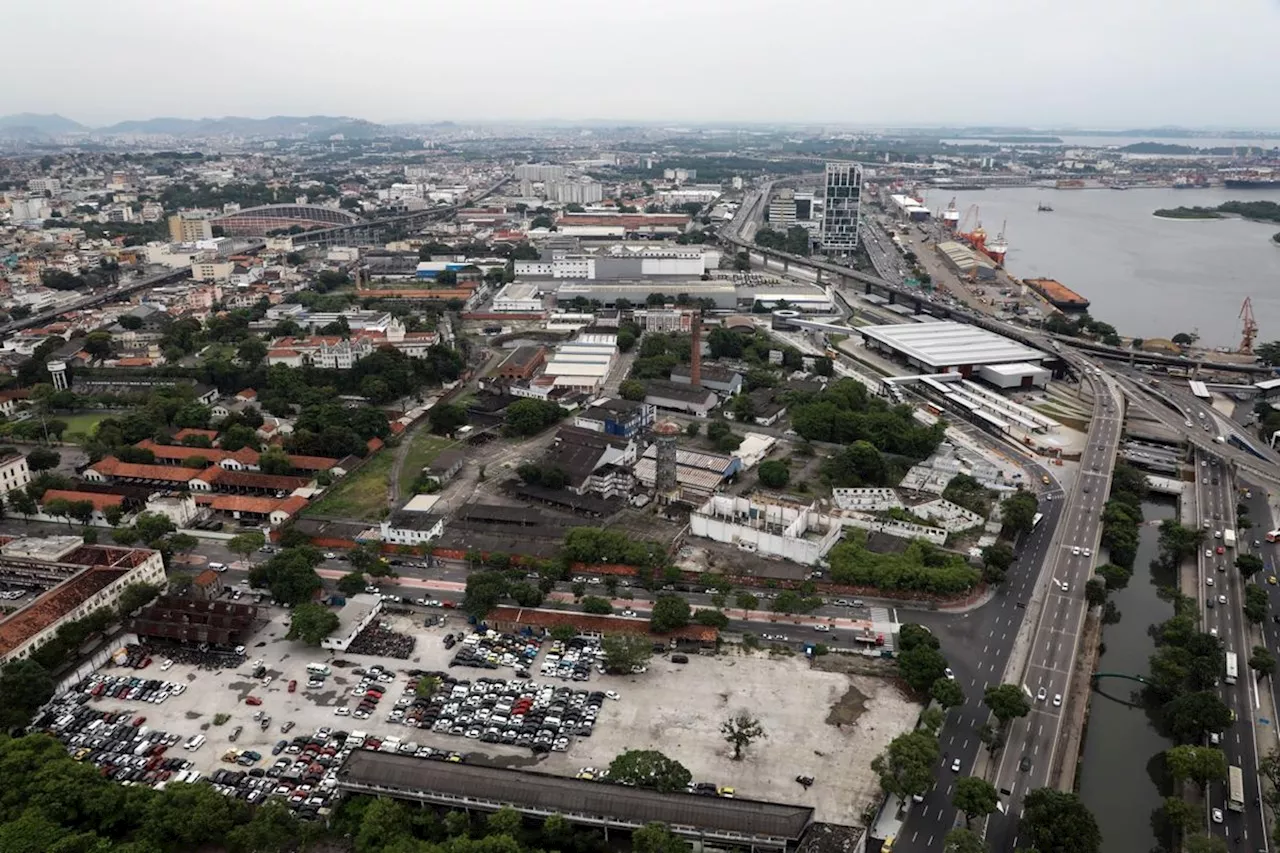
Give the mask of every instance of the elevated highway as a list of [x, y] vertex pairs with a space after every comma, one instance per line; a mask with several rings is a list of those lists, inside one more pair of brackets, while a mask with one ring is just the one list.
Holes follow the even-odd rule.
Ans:
[[110, 302], [117, 301], [141, 290], [163, 284], [175, 282], [191, 277], [191, 268], [187, 266], [182, 268], [127, 281], [80, 299], [73, 303], [53, 310], [35, 314], [21, 320], [12, 321], [0, 327], [0, 335], [7, 335], [17, 331], [44, 325], [67, 313], [93, 307]]

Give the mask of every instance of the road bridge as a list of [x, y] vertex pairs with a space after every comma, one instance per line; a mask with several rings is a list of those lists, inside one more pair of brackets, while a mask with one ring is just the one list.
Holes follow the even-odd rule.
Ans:
[[98, 293], [93, 294], [68, 305], [10, 322], [0, 327], [0, 334], [6, 335], [23, 329], [41, 326], [64, 314], [119, 300], [136, 292], [159, 285], [183, 280], [191, 276], [190, 265], [172, 270], [123, 283]]

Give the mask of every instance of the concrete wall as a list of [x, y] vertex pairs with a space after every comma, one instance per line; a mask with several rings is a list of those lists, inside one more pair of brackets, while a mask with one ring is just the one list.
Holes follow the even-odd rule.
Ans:
[[912, 508], [913, 513], [935, 522], [949, 532], [957, 532], [975, 527], [983, 524], [984, 520], [982, 516], [956, 504], [943, 499], [938, 499]]
[[[841, 527], [819, 513], [812, 507], [787, 506], [782, 504], [754, 503], [746, 499], [727, 496], [715, 496], [690, 516], [690, 528], [693, 535], [736, 546], [767, 556], [775, 556], [805, 565], [813, 565], [825, 555], [840, 537]], [[813, 534], [805, 539], [806, 532]]]
[[848, 510], [870, 512], [882, 512], [894, 508], [903, 508], [904, 505], [893, 488], [834, 488], [832, 494], [834, 503], [842, 509]]
[[894, 520], [884, 520], [859, 514], [844, 514], [832, 517], [838, 523], [847, 527], [853, 527], [873, 532], [878, 532], [904, 539], [923, 539], [939, 546], [945, 545], [948, 532], [940, 528], [930, 527]]

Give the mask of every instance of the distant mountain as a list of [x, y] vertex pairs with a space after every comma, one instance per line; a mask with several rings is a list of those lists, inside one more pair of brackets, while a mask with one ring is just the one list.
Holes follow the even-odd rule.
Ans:
[[364, 120], [347, 117], [321, 116], [276, 116], [260, 119], [229, 116], [220, 118], [189, 119], [166, 117], [127, 121], [96, 129], [97, 133], [105, 135], [162, 135], [186, 137], [200, 137], [229, 135], [262, 137], [303, 135], [323, 138], [339, 132], [351, 138], [377, 135], [383, 131], [382, 126]]
[[27, 133], [54, 135], [67, 133], [88, 131], [86, 126], [57, 114], [18, 113], [9, 115], [0, 116], [0, 130], [20, 130]]

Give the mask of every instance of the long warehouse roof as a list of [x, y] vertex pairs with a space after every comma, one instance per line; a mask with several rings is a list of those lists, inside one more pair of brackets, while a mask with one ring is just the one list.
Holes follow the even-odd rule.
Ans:
[[942, 368], [961, 365], [993, 364], [1013, 362], [1027, 362], [1038, 363], [1046, 357], [1045, 353], [975, 326], [953, 322], [941, 322], [922, 324], [899, 324], [861, 327], [857, 329], [860, 334], [925, 365]]

